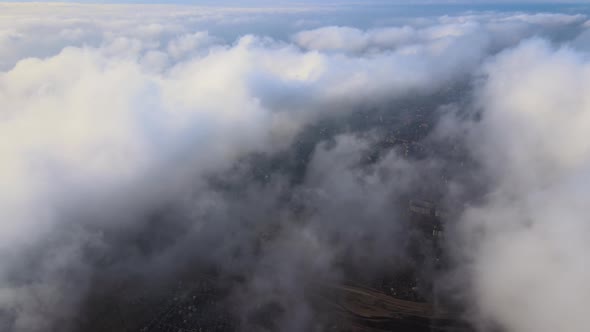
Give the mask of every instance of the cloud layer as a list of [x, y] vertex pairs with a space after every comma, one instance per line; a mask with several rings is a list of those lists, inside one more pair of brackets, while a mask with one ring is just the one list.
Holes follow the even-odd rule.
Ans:
[[[308, 298], [298, 287], [306, 281], [340, 280], [359, 269], [376, 276], [387, 266], [409, 265], [403, 203], [407, 198], [429, 195], [451, 208], [457, 220], [452, 226], [453, 282], [465, 284], [459, 290], [470, 319], [482, 331], [497, 325], [508, 331], [583, 330], [589, 323], [583, 312], [588, 293], [587, 235], [586, 208], [589, 147], [584, 137], [588, 127], [588, 64], [584, 40], [588, 27], [585, 15], [505, 13], [471, 13], [459, 16], [418, 18], [396, 26], [361, 27], [310, 22], [305, 13], [335, 9], [304, 7], [268, 8], [208, 8], [161, 6], [1, 4], [0, 19], [0, 188], [0, 328], [9, 331], [78, 330], [91, 319], [93, 293], [117, 294], [116, 283], [163, 284], [212, 267], [223, 276], [241, 281], [229, 297], [243, 330], [261, 329], [250, 321], [260, 308], [270, 304], [290, 309], [290, 314], [276, 314], [275, 329], [291, 331], [322, 330]], [[424, 158], [410, 158], [387, 141], [405, 135], [432, 150]], [[277, 36], [268, 25], [277, 17], [289, 21], [290, 28]], [[446, 153], [456, 148], [463, 152], [457, 160]]]

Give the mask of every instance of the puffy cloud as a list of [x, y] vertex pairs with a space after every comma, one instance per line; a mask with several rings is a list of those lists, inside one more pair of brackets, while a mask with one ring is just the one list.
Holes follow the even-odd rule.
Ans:
[[[186, 47], [192, 47], [209, 45], [214, 39], [206, 40], [198, 34], [210, 29], [217, 31], [234, 39], [252, 30], [251, 26], [262, 24], [274, 16], [283, 17], [311, 11], [315, 6], [300, 6], [249, 8], [237, 7], [208, 7], [165, 5], [91, 4], [59, 3], [34, 4], [23, 3], [0, 3], [0, 70], [7, 70], [20, 60], [27, 57], [46, 57], [58, 54], [64, 47], [73, 46], [79, 47], [86, 46], [98, 47], [110, 44], [121, 47], [128, 43], [134, 43], [135, 51], [147, 52], [157, 50], [169, 51], [174, 55], [189, 51]], [[169, 46], [171, 50], [164, 50]]]
[[[287, 19], [312, 10], [308, 7], [266, 8], [202, 8], [187, 6], [49, 5], [0, 4], [0, 151], [0, 327], [8, 331], [75, 330], [84, 323], [88, 296], [112, 278], [118, 283], [132, 278], [151, 281], [175, 277], [176, 272], [197, 263], [214, 264], [227, 273], [236, 273], [246, 280], [236, 295], [243, 321], [269, 302], [292, 308], [293, 317], [280, 316], [281, 326], [294, 331], [311, 329], [313, 320], [308, 300], [297, 290], [299, 280], [333, 280], [339, 277], [337, 262], [344, 260], [373, 272], [385, 264], [402, 264], [405, 239], [396, 202], [437, 180], [451, 162], [437, 157], [411, 161], [392, 148], [376, 151], [383, 138], [403, 126], [405, 101], [428, 109], [427, 120], [435, 123], [436, 110], [452, 99], [462, 105], [472, 96], [483, 117], [476, 123], [447, 120], [448, 129], [464, 128], [469, 139], [459, 138], [483, 167], [472, 172], [489, 180], [489, 193], [481, 203], [461, 212], [464, 238], [472, 256], [474, 296], [485, 316], [515, 331], [559, 329], [583, 325], [563, 325], [553, 314], [536, 321], [532, 317], [549, 310], [538, 297], [546, 288], [555, 298], [569, 290], [551, 281], [562, 278], [579, 287], [587, 273], [576, 250], [584, 250], [583, 187], [579, 183], [586, 173], [588, 148], [584, 142], [587, 64], [583, 56], [570, 49], [556, 49], [536, 39], [494, 56], [498, 52], [533, 34], [546, 34], [557, 42], [582, 30], [585, 17], [576, 15], [477, 14], [421, 20], [402, 26], [362, 29], [351, 26], [330, 26], [295, 33], [292, 40], [245, 33], [218, 36], [203, 26], [221, 32], [246, 25], [253, 30], [272, 15]], [[458, 102], [451, 87], [467, 85], [485, 62], [475, 98], [462, 89]], [[565, 295], [560, 297], [560, 314], [566, 316], [584, 307]], [[520, 290], [523, 312], [504, 310]], [[260, 234], [271, 233], [271, 242], [260, 244]], [[532, 267], [516, 268], [523, 259], [536, 263]], [[485, 231], [475, 244], [471, 242], [481, 227]], [[469, 183], [450, 183], [449, 192]]]
[[[145, 225], [145, 211], [163, 201], [174, 200], [203, 185], [205, 174], [227, 170], [242, 157], [254, 152], [271, 153], [287, 147], [304, 125], [321, 117], [348, 113], [358, 106], [376, 104], [386, 98], [394, 98], [414, 89], [432, 90], [453, 77], [453, 72], [443, 72], [438, 80], [432, 81], [428, 76], [434, 58], [419, 59], [397, 54], [385, 54], [369, 59], [302, 51], [291, 45], [252, 36], [243, 37], [232, 45], [215, 45], [198, 53], [198, 40], [205, 33], [172, 39], [161, 51], [142, 53], [147, 40], [128, 37], [109, 38], [97, 47], [68, 47], [45, 59], [31, 58], [18, 61], [15, 66], [0, 75], [0, 102], [3, 106], [1, 128], [6, 138], [1, 145], [2, 171], [0, 177], [2, 185], [2, 247], [4, 251], [2, 305], [4, 311], [11, 313], [5, 323], [6, 329], [18, 331], [43, 331], [57, 326], [71, 326], [94, 268], [85, 258], [85, 251], [100, 251], [112, 241], [101, 234]], [[29, 268], [27, 251], [34, 251], [33, 260], [46, 260], [47, 264]], [[81, 298], [73, 296], [65, 275], [82, 280], [74, 287]], [[14, 274], [37, 274], [33, 281], [12, 280]], [[198, 224], [207, 221], [198, 215], [186, 220]], [[239, 229], [243, 226], [225, 225]]]
[[532, 35], [541, 33], [545, 30], [560, 28], [570, 28], [582, 25], [585, 20], [585, 15], [545, 14], [486, 14], [482, 15], [446, 16], [420, 26], [411, 26], [376, 28], [364, 31], [356, 28], [341, 26], [322, 27], [317, 29], [298, 32], [293, 38], [296, 43], [302, 47], [308, 49], [327, 51], [339, 51], [359, 53], [392, 49], [397, 50], [404, 48], [413, 49], [417, 47], [426, 47], [435, 51], [439, 46], [454, 43], [453, 47], [467, 48], [467, 44], [483, 37], [484, 41], [477, 43], [475, 47], [485, 44], [492, 48], [503, 48]]
[[503, 53], [484, 67], [487, 78], [482, 88], [479, 102], [483, 110], [481, 122], [474, 126], [471, 136], [474, 153], [484, 166], [492, 184], [490, 191], [481, 203], [467, 209], [463, 216], [464, 237], [474, 250], [470, 256], [476, 301], [485, 318], [498, 323], [507, 331], [529, 331], [578, 330], [590, 323], [583, 312], [584, 302], [590, 298], [586, 281], [590, 276], [584, 253], [590, 250], [587, 239], [590, 229], [586, 216], [588, 212], [583, 201], [589, 196], [585, 185], [589, 169], [590, 148], [584, 139], [589, 123], [588, 109], [589, 66], [584, 55], [567, 48], [553, 48], [546, 42], [537, 39], [525, 42], [516, 48]]

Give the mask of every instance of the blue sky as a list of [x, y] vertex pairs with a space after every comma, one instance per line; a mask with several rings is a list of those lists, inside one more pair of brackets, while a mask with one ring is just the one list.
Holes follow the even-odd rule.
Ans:
[[286, 4], [316, 4], [321, 5], [329, 3], [356, 4], [368, 4], [372, 3], [387, 4], [401, 4], [405, 5], [414, 4], [444, 5], [457, 4], [469, 5], [470, 4], [485, 4], [489, 5], [502, 4], [511, 4], [515, 5], [524, 4], [571, 4], [590, 3], [590, 0], [549, 0], [545, 1], [541, 0], [521, 0], [517, 1], [507, 0], [499, 0], [495, 1], [485, 0], [472, 0], [468, 1], [462, 0], [418, 0], [412, 1], [402, 0], [362, 1], [348, 0], [329, 1], [307, 0], [281, 0], [277, 1], [267, 0], [220, 0], [216, 1], [206, 0], [173, 0], [169, 1], [159, 0], [68, 0], [50, 1], [28, 0], [0, 0], [0, 2], [56, 2], [79, 3], [147, 3], [170, 4], [172, 3], [179, 4], [211, 5], [220, 4], [243, 5], [248, 6], [255, 5]]
[[254, 7], [303, 5], [336, 6], [361, 8], [365, 10], [371, 10], [378, 6], [386, 6], [394, 8], [400, 6], [407, 8], [417, 6], [420, 10], [413, 10], [419, 15], [436, 15], [451, 14], [467, 10], [484, 11], [490, 10], [497, 11], [552, 12], [588, 12], [589, 10], [585, 5], [590, 4], [590, 0], [499, 0], [495, 1], [485, 0], [406, 0], [375, 0], [371, 1], [343, 0], [320, 1], [316, 0], [190, 0], [64, 0], [49, 1], [28, 0], [0, 0], [0, 3], [32, 3], [36, 2], [45, 3], [51, 2], [72, 3], [115, 4], [179, 4], [186, 5]]

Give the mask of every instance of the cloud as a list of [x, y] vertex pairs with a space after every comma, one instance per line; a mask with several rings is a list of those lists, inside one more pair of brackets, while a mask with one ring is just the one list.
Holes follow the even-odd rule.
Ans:
[[[503, 48], [523, 39], [543, 32], [543, 30], [575, 26], [584, 23], [585, 15], [545, 14], [520, 14], [506, 13], [501, 14], [443, 17], [425, 26], [414, 27], [410, 26], [378, 28], [363, 31], [352, 27], [336, 26], [322, 27], [317, 29], [298, 32], [293, 38], [296, 43], [303, 48], [324, 51], [339, 51], [359, 53], [388, 50], [401, 50], [405, 48], [410, 51], [418, 47], [426, 47], [436, 50], [441, 44], [466, 42], [473, 43], [476, 39], [485, 38], [477, 44], [487, 44], [491, 48]], [[457, 45], [463, 52], [466, 46]]]
[[[512, 330], [577, 329], [584, 320], [561, 322], [555, 314], [533, 319], [549, 310], [539, 298], [545, 289], [560, 300], [560, 314], [567, 316], [584, 306], [564, 293], [576, 292], [586, 274], [580, 253], [585, 250], [581, 180], [587, 173], [586, 114], [586, 60], [576, 49], [555, 48], [541, 38], [517, 44], [536, 33], [558, 43], [583, 40], [585, 16], [554, 14], [535, 15], [486, 13], [415, 20], [402, 26], [361, 28], [351, 25], [331, 25], [275, 37], [266, 22], [274, 15], [284, 20], [306, 16], [314, 7], [254, 8], [53, 4], [1, 4], [0, 25], [0, 171], [0, 328], [9, 331], [79, 330], [90, 325], [98, 300], [120, 292], [114, 285], [132, 283], [125, 291], [131, 293], [181, 279], [186, 270], [202, 272], [213, 266], [223, 278], [240, 280], [230, 294], [233, 311], [245, 329], [261, 328], [250, 318], [269, 305], [292, 309], [290, 315], [278, 314], [274, 322], [287, 331], [315, 329], [312, 303], [300, 290], [300, 282], [335, 281], [361, 268], [366, 275], [381, 273], [385, 266], [412, 264], [405, 253], [409, 241], [403, 224], [404, 200], [413, 195], [445, 196], [448, 206], [463, 206], [458, 197], [474, 190], [473, 178], [485, 178], [484, 197], [455, 213], [460, 216], [458, 257], [469, 256], [456, 270], [469, 271], [473, 288], [465, 290], [481, 310], [480, 315]], [[426, 158], [411, 159], [386, 142], [405, 132], [421, 144], [445, 147]], [[449, 135], [453, 137], [479, 168], [450, 170], [456, 161], [443, 157]], [[448, 110], [467, 108], [464, 112], [481, 120], [474, 122], [451, 117]], [[439, 128], [427, 138], [409, 128]], [[520, 301], [523, 311], [505, 310], [512, 301]], [[516, 266], [525, 259], [533, 263], [521, 270]], [[567, 278], [567, 289], [552, 281]], [[446, 185], [434, 191], [443, 177]]]
[[589, 298], [585, 281], [589, 272], [582, 253], [589, 249], [585, 238], [589, 230], [583, 201], [587, 195], [584, 188], [588, 172], [590, 149], [583, 138], [588, 126], [587, 108], [588, 64], [583, 55], [567, 48], [553, 48], [546, 42], [538, 39], [525, 42], [514, 49], [501, 54], [485, 67], [487, 78], [479, 101], [484, 109], [482, 121], [473, 128], [474, 152], [485, 166], [487, 174], [492, 177], [493, 186], [483, 202], [466, 210], [463, 217], [464, 226], [474, 249], [472, 259], [476, 297], [484, 316], [500, 323], [507, 331], [521, 331], [580, 330], [589, 323], [582, 311], [582, 303]]

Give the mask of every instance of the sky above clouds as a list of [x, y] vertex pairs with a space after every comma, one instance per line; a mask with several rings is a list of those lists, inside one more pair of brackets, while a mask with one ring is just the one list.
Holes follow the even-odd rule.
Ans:
[[473, 0], [469, 1], [455, 0], [420, 0], [416, 1], [394, 0], [378, 0], [366, 1], [342, 0], [328, 1], [306, 0], [280, 0], [276, 1], [262, 0], [223, 0], [219, 1], [199, 0], [175, 0], [171, 1], [153, 0], [64, 0], [46, 1], [24, 0], [0, 0], [0, 2], [13, 3], [81, 3], [108, 4], [118, 3], [133, 4], [181, 4], [185, 5], [242, 6], [250, 7], [255, 6], [292, 5], [318, 5], [323, 6], [327, 5], [331, 6], [354, 5], [366, 6], [373, 5], [391, 5], [395, 6], [400, 5], [464, 5], [473, 6], [486, 5], [490, 6], [501, 5], [508, 5], [517, 7], [526, 4], [539, 4], [542, 6], [548, 4], [585, 4], [590, 3], [586, 0], [522, 0], [518, 1], [508, 0], [499, 0], [495, 1], [483, 0]]
[[[452, 290], [470, 310], [466, 318], [483, 332], [496, 325], [508, 331], [583, 331], [590, 323], [584, 311], [590, 297], [588, 260], [590, 147], [586, 136], [590, 129], [590, 33], [589, 8], [582, 5], [455, 5], [407, 6], [352, 4], [340, 6], [307, 2], [298, 6], [236, 2], [236, 6], [208, 6], [108, 4], [0, 4], [0, 313], [0, 331], [78, 331], [93, 314], [86, 304], [94, 293], [118, 295], [109, 285], [127, 282], [150, 285], [175, 279], [186, 266], [215, 265], [222, 273], [239, 276], [242, 284], [231, 296], [237, 318], [243, 319], [270, 302], [291, 310], [276, 318], [285, 331], [314, 330], [313, 309], [299, 290], [302, 280], [331, 281], [345, 277], [341, 261], [375, 274], [383, 265], [403, 263], [404, 234], [398, 221], [404, 212], [390, 202], [425, 193], [418, 189], [445, 178], [439, 196], [454, 213], [455, 226], [449, 230], [455, 265], [450, 284], [462, 285]], [[442, 148], [428, 158], [413, 161], [394, 148], [375, 151], [393, 133], [398, 135], [413, 116], [424, 117], [430, 130], [421, 143]], [[470, 163], [458, 162], [442, 155], [459, 149]], [[273, 234], [270, 241], [260, 244], [259, 234]]]

